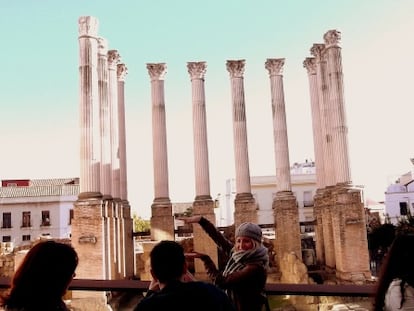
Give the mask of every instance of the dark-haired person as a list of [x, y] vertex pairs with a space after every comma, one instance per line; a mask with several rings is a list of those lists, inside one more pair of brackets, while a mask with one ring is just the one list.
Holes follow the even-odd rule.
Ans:
[[381, 268], [374, 303], [374, 311], [392, 311], [397, 310], [401, 311], [414, 310], [414, 233], [397, 235], [386, 255], [385, 260]]
[[[191, 311], [195, 310], [200, 311], [235, 311], [230, 301], [225, 293], [212, 284], [196, 281], [185, 282], [181, 279], [186, 275], [187, 267], [183, 247], [175, 241], [162, 241], [153, 248], [150, 254], [151, 272], [153, 280], [145, 298], [136, 306], [135, 311], [153, 311], [170, 310]], [[151, 289], [157, 288], [156, 291]]]
[[268, 252], [267, 248], [263, 246], [261, 228], [256, 224], [248, 222], [242, 224], [235, 230], [235, 244], [230, 241], [210, 222], [205, 218], [201, 216], [179, 218], [186, 223], [198, 223], [217, 245], [229, 258], [223, 272], [219, 271], [215, 264], [208, 255], [195, 252], [192, 256], [194, 258], [200, 258], [203, 262], [210, 278], [218, 287], [226, 291], [238, 311], [261, 311], [266, 302], [266, 298], [264, 294], [264, 289], [267, 277], [267, 272], [269, 260]]
[[11, 288], [6, 296], [2, 297], [1, 305], [4, 306], [6, 311], [66, 311], [68, 310], [62, 298], [74, 276], [74, 273], [78, 263], [78, 257], [76, 251], [69, 245], [50, 240], [50, 241], [39, 242], [32, 247], [26, 255], [12, 278]]

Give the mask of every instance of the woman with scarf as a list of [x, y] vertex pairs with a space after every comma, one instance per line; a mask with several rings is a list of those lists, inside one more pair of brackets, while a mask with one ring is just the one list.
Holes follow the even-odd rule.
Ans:
[[262, 232], [260, 227], [256, 224], [247, 222], [240, 225], [236, 230], [234, 244], [223, 236], [214, 225], [205, 218], [201, 216], [194, 216], [192, 217], [180, 218], [186, 223], [199, 223], [203, 229], [214, 241], [222, 252], [229, 257], [226, 265], [224, 271], [219, 271], [214, 263], [208, 255], [195, 252], [196, 253], [187, 254], [187, 258], [199, 258], [203, 261], [208, 275], [214, 283], [225, 291], [233, 302], [238, 311], [260, 311], [265, 303], [264, 287], [267, 279], [267, 271], [269, 258], [267, 248], [262, 245]]

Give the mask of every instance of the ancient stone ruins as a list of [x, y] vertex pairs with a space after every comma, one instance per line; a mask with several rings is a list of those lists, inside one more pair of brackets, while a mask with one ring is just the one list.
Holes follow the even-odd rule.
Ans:
[[[81, 156], [80, 194], [75, 206], [72, 227], [72, 243], [80, 255], [80, 263], [77, 274], [80, 278], [103, 279], [118, 279], [134, 277], [132, 223], [127, 195], [124, 101], [124, 87], [127, 70], [126, 65], [122, 64], [117, 50], [108, 50], [107, 41], [98, 35], [98, 20], [91, 16], [79, 17], [79, 53]], [[323, 37], [324, 43], [313, 45], [310, 50], [313, 57], [306, 58], [304, 63], [309, 79], [318, 191], [315, 198], [316, 238], [317, 262], [333, 277], [339, 282], [363, 282], [370, 277], [364, 210], [360, 190], [352, 185], [348, 153], [347, 128], [345, 115], [342, 65], [341, 61], [340, 32], [331, 29]], [[296, 199], [291, 190], [290, 169], [282, 71], [285, 58], [266, 59], [264, 66], [269, 75], [271, 90], [275, 157], [277, 180], [277, 194], [273, 202], [276, 238], [274, 242], [278, 263], [287, 256], [296, 258], [283, 262], [301, 263], [302, 257], [298, 213]], [[154, 197], [151, 209], [151, 240], [174, 239], [174, 219], [169, 195], [164, 92], [165, 63], [149, 63], [147, 69], [151, 83], [153, 134]], [[226, 67], [230, 77], [232, 96], [234, 147], [236, 173], [235, 226], [246, 221], [256, 222], [256, 204], [251, 192], [247, 142], [247, 134], [244, 95], [244, 74], [245, 60], [227, 60]], [[204, 83], [206, 62], [188, 62], [187, 66], [192, 88], [192, 94], [196, 196], [193, 203], [193, 213], [202, 215], [214, 222], [215, 218], [210, 189]], [[194, 247], [196, 251], [208, 253], [217, 261], [217, 256], [214, 245], [199, 227], [194, 226]], [[73, 298], [83, 298], [83, 303], [106, 304], [104, 293], [75, 292]], [[281, 280], [285, 282], [307, 282], [307, 278], [300, 280], [287, 265], [280, 265]], [[203, 267], [196, 261], [196, 273], [203, 278]], [[148, 252], [152, 246], [149, 242], [144, 248]]]

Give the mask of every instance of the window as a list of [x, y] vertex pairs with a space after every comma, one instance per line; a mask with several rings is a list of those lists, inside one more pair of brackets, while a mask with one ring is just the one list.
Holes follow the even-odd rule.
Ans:
[[11, 242], [11, 236], [3, 236], [2, 238], [2, 242]]
[[304, 199], [304, 207], [311, 207], [315, 204], [314, 203], [312, 196], [312, 192], [310, 191], [304, 191], [303, 195]]
[[72, 219], [74, 218], [74, 213], [73, 209], [70, 209], [69, 212], [69, 225], [73, 224], [72, 223]]
[[9, 212], [5, 212], [7, 213], [3, 213], [2, 228], [11, 228], [11, 213]]
[[47, 211], [42, 211], [42, 215], [41, 226], [50, 226], [50, 211], [46, 210]]
[[30, 241], [31, 240], [31, 236], [29, 235], [22, 235], [22, 241]]
[[25, 211], [27, 212], [22, 212], [22, 227], [31, 227], [31, 220], [30, 211]]
[[400, 215], [402, 216], [406, 216], [408, 213], [407, 202], [399, 202], [400, 208]]

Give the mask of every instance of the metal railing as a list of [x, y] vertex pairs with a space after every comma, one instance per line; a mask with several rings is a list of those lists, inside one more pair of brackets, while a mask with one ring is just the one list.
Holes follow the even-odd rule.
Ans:
[[[353, 297], [372, 297], [375, 293], [375, 285], [353, 285], [349, 284], [345, 285], [334, 285], [302, 284], [273, 284], [267, 283], [265, 289], [266, 293], [269, 295], [290, 295], [313, 296], [330, 296]], [[74, 279], [71, 283], [69, 287], [70, 290], [101, 291], [128, 291], [143, 292], [147, 290], [150, 283], [149, 281], [131, 280], [107, 280], [85, 279]], [[0, 277], [0, 288], [4, 289], [10, 287], [10, 278]]]

